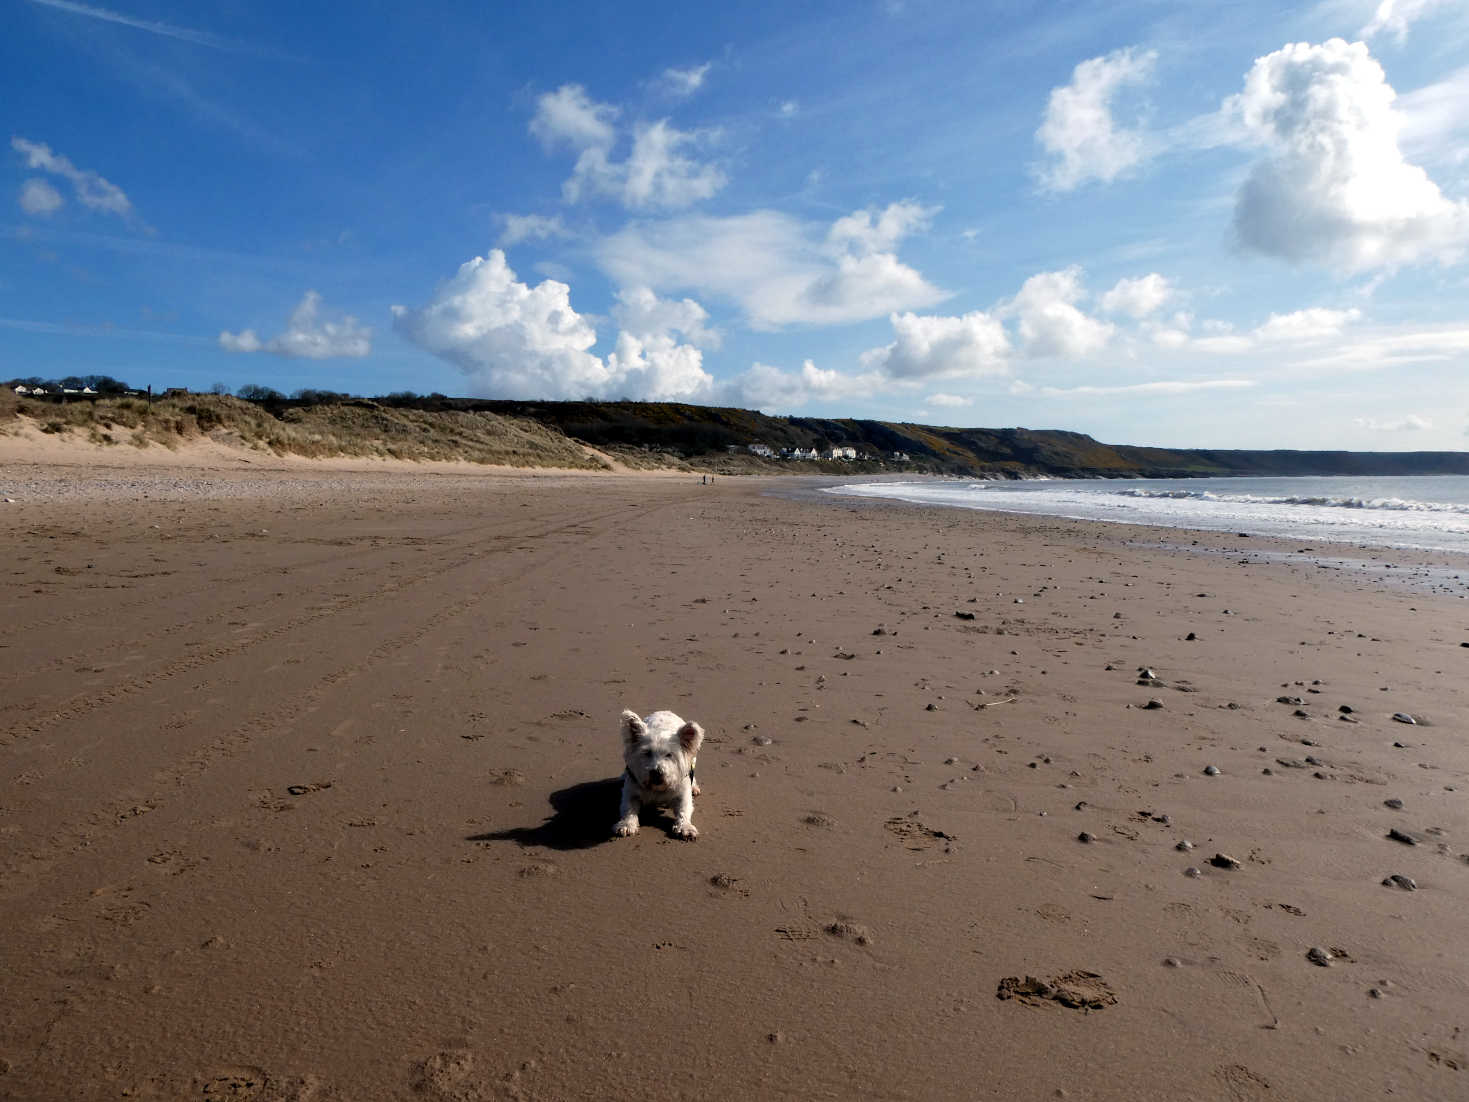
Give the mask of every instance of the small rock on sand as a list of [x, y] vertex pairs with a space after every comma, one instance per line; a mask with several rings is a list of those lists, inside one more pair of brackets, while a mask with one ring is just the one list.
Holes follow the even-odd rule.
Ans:
[[1181, 840], [1176, 844], [1175, 849], [1182, 852], [1190, 851], [1194, 848], [1194, 844], [1190, 841], [1186, 840]]
[[1184, 875], [1190, 878], [1198, 878], [1202, 877], [1202, 870], [1197, 867], [1191, 866], [1184, 869]]
[[1143, 707], [1146, 710], [1158, 710], [1164, 708], [1164, 704], [1159, 700], [1151, 697]]
[[1413, 725], [1417, 725], [1417, 719], [1411, 715], [1406, 713], [1398, 712], [1393, 714], [1391, 718], [1395, 721], [1406, 724]]
[[1083, 831], [1078, 834], [1078, 841], [1085, 843], [1090, 843], [1095, 840], [1095, 836], [1086, 831]]
[[1387, 838], [1407, 845], [1417, 846], [1417, 839], [1410, 834], [1393, 827], [1387, 834]]
[[1240, 861], [1226, 854], [1220, 853], [1216, 853], [1208, 862], [1215, 867], [1223, 869], [1239, 869], [1242, 867]]
[[1220, 770], [1214, 765], [1209, 765], [1204, 768], [1203, 773], [1208, 776], [1216, 776], [1220, 774]]
[[1417, 886], [1416, 882], [1410, 877], [1398, 874], [1392, 874], [1382, 881], [1383, 886], [1398, 888], [1407, 891], [1417, 891]]
[[1326, 949], [1318, 946], [1314, 946], [1308, 949], [1306, 956], [1310, 962], [1319, 966], [1324, 967], [1329, 966], [1334, 956]]
[[1384, 801], [1384, 806], [1390, 809], [1397, 810], [1401, 810], [1404, 806], [1403, 800], [1396, 798], [1390, 798]]

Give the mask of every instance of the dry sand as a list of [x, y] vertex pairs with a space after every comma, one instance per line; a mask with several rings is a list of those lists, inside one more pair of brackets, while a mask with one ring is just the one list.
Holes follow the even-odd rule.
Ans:
[[[1469, 1097], [1469, 742], [1469, 608], [1450, 572], [1326, 570], [1288, 545], [1091, 524], [782, 495], [771, 481], [322, 468], [25, 466], [11, 453], [0, 473], [0, 545], [7, 568], [0, 597], [0, 1098], [625, 1099], [697, 1098], [1450, 1099]], [[655, 819], [635, 838], [610, 840], [620, 765], [616, 718], [621, 707], [670, 708], [705, 725], [695, 843], [675, 842]], [[1392, 873], [1413, 878], [1417, 891], [1381, 885]]]

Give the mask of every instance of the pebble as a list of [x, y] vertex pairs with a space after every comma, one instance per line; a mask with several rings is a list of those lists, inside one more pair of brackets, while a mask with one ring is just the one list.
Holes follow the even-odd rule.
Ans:
[[1349, 705], [1344, 705], [1339, 705], [1338, 712], [1345, 714], [1350, 714], [1355, 710]]
[[1333, 958], [1332, 954], [1327, 950], [1318, 946], [1314, 946], [1308, 949], [1306, 956], [1309, 961], [1321, 967], [1328, 967]]
[[1163, 962], [1164, 966], [1172, 968], [1177, 968], [1181, 966], [1181, 962], [1178, 958], [1169, 956], [1165, 958]]
[[761, 746], [767, 746], [771, 745], [773, 741], [771, 737], [763, 735], [756, 735], [751, 740], [754, 745]]
[[1185, 641], [1196, 641], [1197, 637], [1194, 632], [1190, 632], [1185, 636]]
[[1417, 891], [1417, 886], [1416, 881], [1409, 877], [1398, 874], [1392, 874], [1382, 881], [1383, 886], [1390, 887], [1396, 887], [1406, 891]]
[[1162, 701], [1155, 698], [1150, 698], [1144, 706], [1143, 705], [1144, 710], [1159, 710], [1164, 708]]
[[1090, 832], [1082, 831], [1077, 835], [1078, 841], [1085, 843], [1092, 843], [1096, 838]]
[[1408, 845], [1416, 846], [1418, 844], [1416, 839], [1409, 834], [1395, 828], [1391, 828], [1386, 838]]
[[1209, 765], [1204, 768], [1203, 773], [1209, 776], [1216, 776], [1220, 774], [1220, 770], [1214, 765]]
[[1401, 810], [1404, 806], [1403, 800], [1396, 798], [1390, 798], [1384, 801], [1384, 806], [1390, 809], [1397, 810]]
[[1370, 998], [1379, 999], [1383, 997], [1383, 992], [1377, 987], [1369, 988], [1367, 993]]
[[1241, 862], [1234, 858], [1226, 854], [1220, 853], [1216, 853], [1208, 862], [1215, 867], [1225, 869], [1232, 869], [1236, 870], [1241, 868]]
[[1413, 725], [1417, 725], [1417, 720], [1411, 715], [1406, 713], [1398, 712], [1393, 714], [1391, 718], [1395, 721], [1406, 724]]
[[1138, 675], [1140, 679], [1149, 680], [1157, 679], [1157, 675], [1153, 669], [1144, 667], [1140, 669]]
[[1194, 848], [1194, 844], [1190, 841], [1186, 840], [1181, 840], [1176, 844], [1175, 849], [1182, 852], [1190, 851]]
[[1190, 878], [1198, 878], [1202, 877], [1202, 870], [1197, 867], [1191, 866], [1184, 869], [1184, 875]]

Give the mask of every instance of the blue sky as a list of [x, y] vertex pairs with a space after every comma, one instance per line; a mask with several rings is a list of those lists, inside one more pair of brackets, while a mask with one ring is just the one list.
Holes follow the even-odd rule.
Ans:
[[1464, 0], [1323, 0], [1317, 3], [1090, 2], [656, 3], [529, 5], [1, 0], [7, 17], [0, 43], [0, 377], [108, 373], [138, 385], [441, 392], [457, 395], [674, 399], [801, 414], [1081, 430], [1108, 441], [1188, 447], [1469, 448], [1469, 4]]

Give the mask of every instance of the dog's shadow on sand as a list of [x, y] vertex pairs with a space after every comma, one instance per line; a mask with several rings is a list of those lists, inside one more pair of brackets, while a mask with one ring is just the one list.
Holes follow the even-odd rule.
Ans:
[[622, 780], [620, 776], [577, 784], [552, 793], [548, 799], [554, 811], [541, 825], [533, 827], [518, 827], [468, 836], [466, 840], [474, 842], [511, 841], [525, 847], [536, 846], [560, 850], [570, 850], [590, 848], [610, 841], [619, 806]]

